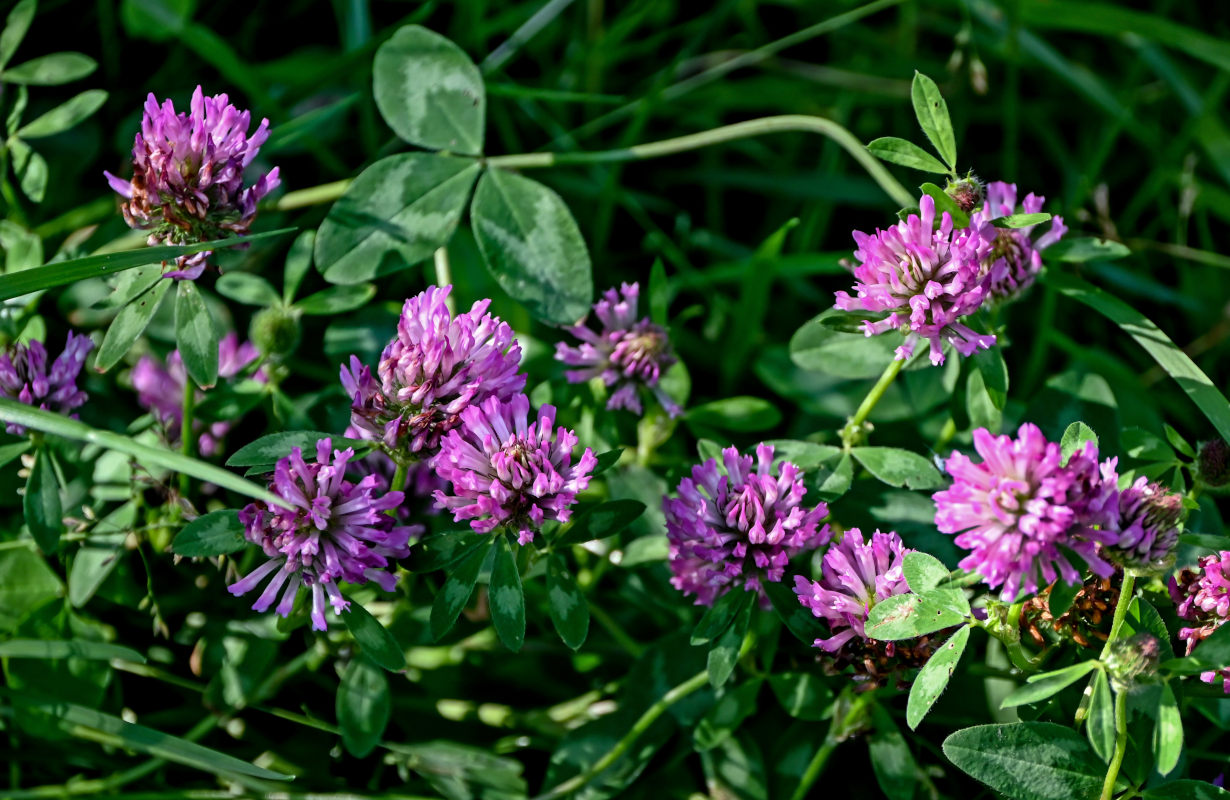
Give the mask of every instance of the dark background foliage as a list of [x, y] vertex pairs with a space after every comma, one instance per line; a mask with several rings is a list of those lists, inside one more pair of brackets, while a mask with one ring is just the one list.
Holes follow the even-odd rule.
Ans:
[[[45, 1], [17, 59], [73, 48], [101, 64], [85, 82], [33, 92], [28, 119], [90, 85], [106, 88], [111, 99], [88, 123], [40, 143], [51, 169], [46, 202], [19, 211], [53, 251], [72, 232], [97, 223], [92, 236], [67, 240], [68, 252], [84, 252], [127, 233], [100, 172], [127, 173], [127, 156], [147, 91], [184, 105], [197, 82], [270, 119], [274, 132], [260, 159], [280, 166], [286, 191], [348, 178], [381, 156], [404, 149], [377, 114], [370, 90], [374, 50], [401, 25], [416, 22], [453, 39], [480, 64], [488, 84], [488, 154], [611, 149], [692, 133], [761, 115], [808, 114], [833, 118], [865, 141], [890, 134], [921, 141], [907, 98], [914, 69], [936, 78], [953, 113], [963, 168], [1043, 195], [1074, 231], [1123, 240], [1134, 252], [1128, 260], [1082, 267], [1082, 274], [1147, 313], [1224, 388], [1229, 305], [1225, 226], [1230, 216], [1229, 17], [1217, 3], [949, 2], [879, 2], [875, 13], [807, 36], [799, 32], [864, 6], [835, 2], [481, 2], [192, 2], [184, 0]], [[545, 619], [531, 618], [529, 644], [517, 658], [502, 650], [482, 621], [465, 622], [444, 644], [430, 644], [423, 615], [405, 604], [391, 628], [412, 654], [406, 678], [394, 678], [387, 741], [406, 745], [359, 760], [343, 752], [333, 725], [339, 646], [297, 629], [286, 636], [225, 593], [220, 573], [208, 563], [173, 563], [156, 531], [149, 547], [128, 553], [85, 616], [151, 657], [151, 676], [54, 673], [56, 686], [78, 702], [132, 711], [143, 724], [182, 735], [193, 730], [215, 749], [299, 774], [293, 791], [421, 794], [478, 791], [495, 798], [519, 761], [531, 788], [540, 786], [568, 721], [585, 710], [551, 708], [591, 691], [590, 703], [617, 697], [621, 707], [602, 730], [564, 741], [590, 759], [616, 738], [654, 697], [703, 666], [703, 652], [673, 634], [696, 617], [667, 584], [660, 563], [598, 578], [594, 612], [613, 616], [651, 656], [638, 660], [600, 625], [577, 655], [556, 642]], [[850, 283], [838, 262], [853, 250], [849, 230], [887, 226], [896, 208], [833, 142], [803, 133], [779, 133], [643, 163], [554, 168], [534, 174], [565, 197], [591, 250], [598, 289], [647, 277], [657, 258], [672, 276], [672, 333], [692, 376], [692, 405], [737, 394], [766, 398], [784, 413], [767, 431], [723, 434], [738, 444], [836, 430], [865, 391], [868, 381], [840, 381], [800, 370], [789, 359], [790, 336]], [[1162, 417], [1193, 441], [1211, 437], [1210, 427], [1140, 348], [1106, 320], [1043, 286], [1008, 310], [1009, 421], [1037, 420], [1053, 438], [1078, 416], [1093, 424], [1113, 453], [1122, 427], [1159, 428]], [[647, 735], [649, 770], [629, 796], [680, 796], [709, 787], [713, 796], [779, 796], [824, 737], [827, 722], [789, 719], [764, 688], [757, 713], [723, 749], [693, 759], [689, 727], [705, 709], [705, 695], [679, 706]], [[378, 303], [346, 319], [309, 319], [287, 388], [292, 395], [333, 388], [337, 363], [356, 348], [370, 359], [390, 333], [402, 300], [432, 280], [417, 267], [379, 280]], [[14, 785], [57, 784], [77, 774], [105, 779], [144, 762], [104, 748], [38, 737], [9, 721], [0, 751]], [[988, 720], [981, 677], [969, 674], [940, 704], [909, 747], [944, 796], [969, 797], [979, 792], [938, 753], [939, 738], [957, 726]], [[533, 384], [559, 374], [546, 348], [559, 337], [500, 294], [464, 229], [450, 248], [462, 303], [488, 296], [526, 339]], [[843, 522], [899, 529], [910, 543], [951, 561], [950, 541], [934, 533], [924, 496], [876, 487], [844, 498]], [[950, 411], [916, 378], [877, 411], [877, 443], [922, 449], [936, 438]], [[845, 744], [820, 784], [850, 797], [879, 797], [864, 745]], [[130, 391], [95, 375], [83, 419], [120, 430], [138, 414]], [[1196, 724], [1187, 737], [1212, 756], [1190, 770], [1207, 781], [1221, 768], [1225, 703], [1207, 701], [1212, 724]], [[217, 786], [213, 777], [164, 765], [132, 785], [161, 797]], [[276, 241], [224, 256], [278, 280], [286, 244]], [[690, 465], [701, 428], [680, 431], [665, 449], [659, 472], [673, 478]], [[328, 206], [262, 216], [257, 229], [318, 225]], [[74, 287], [57, 297], [66, 322], [90, 328], [86, 290]], [[477, 753], [413, 749], [433, 739], [461, 742], [515, 759], [485, 763]], [[303, 417], [318, 426], [345, 424], [341, 392]], [[640, 473], [622, 489], [654, 505], [666, 483]], [[755, 259], [758, 245], [795, 217], [781, 257]], [[793, 642], [776, 669], [816, 670], [810, 653]], [[48, 679], [13, 663], [5, 681], [16, 689]], [[231, 437], [240, 444], [266, 431], [268, 421], [256, 414]], [[65, 625], [54, 604], [26, 632]], [[1205, 504], [1202, 532], [1221, 533], [1214, 505]], [[404, 592], [430, 605], [429, 578]], [[168, 639], [151, 630], [151, 611], [167, 624]], [[257, 708], [237, 711], [265, 683]], [[246, 310], [232, 307], [237, 329], [247, 328]], [[910, 187], [921, 176], [890, 167]], [[327, 285], [313, 273], [307, 292]]]

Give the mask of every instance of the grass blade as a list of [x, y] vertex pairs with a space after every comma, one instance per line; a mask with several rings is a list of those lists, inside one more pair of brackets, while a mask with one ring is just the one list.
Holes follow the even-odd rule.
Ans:
[[1174, 379], [1213, 424], [1221, 437], [1230, 440], [1230, 402], [1205, 373], [1154, 323], [1126, 303], [1079, 278], [1070, 275], [1051, 272], [1046, 277], [1047, 283], [1063, 294], [1089, 306], [1115, 323], [1148, 351], [1162, 369]]
[[0, 398], [0, 420], [69, 439], [96, 444], [102, 447], [129, 455], [148, 464], [185, 474], [204, 482], [209, 482], [255, 499], [289, 508], [285, 501], [261, 487], [222, 468], [183, 455], [165, 448], [151, 446], [137, 442], [125, 435], [93, 428], [79, 421], [29, 406], [7, 398]]

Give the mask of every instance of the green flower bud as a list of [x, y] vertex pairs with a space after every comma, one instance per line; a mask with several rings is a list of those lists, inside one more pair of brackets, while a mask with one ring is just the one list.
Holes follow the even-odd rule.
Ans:
[[253, 317], [250, 328], [250, 338], [261, 354], [274, 359], [283, 358], [293, 353], [300, 342], [300, 330], [298, 314], [282, 306], [275, 306], [260, 311]]
[[1147, 632], [1141, 632], [1125, 639], [1119, 639], [1113, 642], [1105, 661], [1113, 684], [1117, 691], [1129, 691], [1136, 685], [1150, 683], [1155, 679], [1160, 658], [1160, 642], [1157, 637]]
[[1210, 487], [1221, 487], [1230, 482], [1230, 446], [1220, 437], [1200, 444], [1197, 459], [1198, 478], [1206, 485]]
[[946, 194], [953, 199], [962, 211], [969, 213], [981, 205], [985, 196], [985, 188], [983, 183], [971, 172], [964, 178], [957, 181], [950, 181], [945, 189]]

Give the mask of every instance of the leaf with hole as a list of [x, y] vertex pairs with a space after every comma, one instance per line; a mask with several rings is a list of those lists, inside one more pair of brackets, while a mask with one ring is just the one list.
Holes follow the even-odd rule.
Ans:
[[931, 656], [915, 678], [911, 686], [907, 704], [906, 719], [911, 730], [916, 729], [931, 708], [945, 690], [962, 656], [970, 635], [970, 627], [962, 626], [948, 640], [934, 650]]

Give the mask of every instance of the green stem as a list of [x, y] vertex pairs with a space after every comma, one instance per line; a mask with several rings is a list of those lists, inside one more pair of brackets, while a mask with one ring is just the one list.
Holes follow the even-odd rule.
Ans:
[[[447, 246], [437, 248], [434, 254], [434, 261], [436, 285], [441, 286], [452, 285], [450, 263]], [[446, 306], [450, 314], [456, 314], [456, 298], [452, 292], [446, 298]]]
[[562, 783], [536, 798], [536, 800], [547, 800], [572, 794], [583, 787], [618, 760], [653, 723], [674, 704], [707, 685], [709, 680], [707, 670], [703, 670], [671, 689], [648, 709], [644, 713], [615, 746], [585, 771]]
[[[181, 453], [188, 458], [193, 456], [193, 414], [195, 399], [195, 384], [190, 377], [185, 376], [182, 403], [181, 442]], [[179, 491], [182, 496], [186, 496], [189, 490], [189, 475], [180, 472], [179, 479]]]
[[[850, 131], [833, 121], [822, 117], [803, 115], [780, 115], [741, 122], [686, 136], [606, 151], [561, 153], [529, 153], [490, 157], [482, 160], [487, 166], [511, 169], [528, 169], [567, 165], [627, 162], [666, 156], [745, 138], [780, 132], [808, 132], [826, 136], [846, 150], [896, 203], [906, 208], [916, 203], [915, 195], [898, 182]], [[288, 193], [272, 205], [272, 210], [285, 211], [335, 201], [349, 188], [351, 181], [347, 179]]]
[[1128, 733], [1127, 728], [1127, 692], [1117, 690], [1114, 709], [1115, 714], [1116, 740], [1115, 750], [1103, 784], [1100, 800], [1112, 800], [1114, 793], [1114, 788], [1126, 751]]
[[1125, 571], [1123, 580], [1113, 616], [1111, 629], [1108, 636], [1100, 657], [1103, 661], [1107, 657], [1111, 647], [1121, 631], [1128, 609], [1131, 603], [1136, 576], [1131, 571]]
[[822, 773], [833, 751], [848, 736], [853, 723], [864, 713], [864, 708], [870, 700], [872, 692], [856, 696], [843, 714], [841, 710], [842, 704], [839, 700], [831, 719], [829, 729], [820, 747], [813, 756], [806, 768], [795, 791], [791, 796], [791, 800], [805, 800], [814, 784]]
[[591, 617], [603, 627], [619, 646], [629, 653], [633, 658], [638, 658], [642, 655], [644, 650], [643, 646], [624, 630], [622, 626], [609, 614], [602, 608], [590, 601], [589, 605]]
[[1013, 604], [1009, 609], [1007, 619], [1007, 630], [1001, 640], [1011, 661], [1016, 668], [1025, 672], [1036, 672], [1041, 665], [1046, 655], [1045, 649], [1035, 656], [1030, 656], [1025, 650], [1020, 639], [1020, 619], [1025, 603], [1021, 601]]
[[863, 427], [869, 415], [903, 367], [906, 362], [895, 359], [889, 363], [876, 383], [866, 396], [854, 414], [840, 433], [843, 444], [847, 449], [861, 441], [864, 435]]
[[332, 202], [341, 196], [349, 187], [353, 179], [345, 179], [337, 181], [287, 193], [272, 204], [271, 210], [280, 211], [287, 211]]

